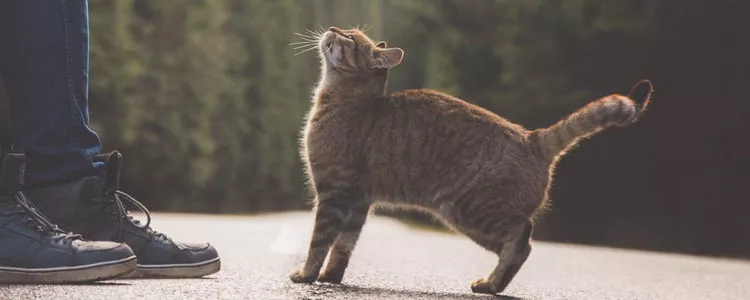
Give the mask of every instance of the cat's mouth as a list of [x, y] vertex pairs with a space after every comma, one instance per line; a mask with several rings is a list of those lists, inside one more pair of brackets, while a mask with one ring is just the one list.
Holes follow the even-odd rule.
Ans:
[[321, 44], [321, 53], [325, 53], [333, 49], [334, 44], [336, 39], [336, 34], [332, 32], [329, 31], [323, 36]]

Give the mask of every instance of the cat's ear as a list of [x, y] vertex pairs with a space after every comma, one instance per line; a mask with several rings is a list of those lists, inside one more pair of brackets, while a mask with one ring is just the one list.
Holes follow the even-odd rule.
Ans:
[[374, 53], [373, 63], [373, 67], [376, 68], [387, 69], [392, 68], [400, 64], [402, 60], [404, 55], [404, 51], [399, 48], [388, 48], [380, 50]]
[[376, 44], [377, 49], [378, 48], [384, 49], [388, 46], [387, 45], [385, 41], [380, 41], [380, 42]]

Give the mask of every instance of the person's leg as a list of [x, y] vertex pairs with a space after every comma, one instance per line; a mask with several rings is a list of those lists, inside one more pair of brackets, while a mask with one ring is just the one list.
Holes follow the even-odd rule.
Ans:
[[199, 277], [218, 272], [221, 264], [216, 248], [206, 243], [179, 243], [131, 218], [125, 208], [129, 203], [149, 212], [139, 202], [119, 191], [119, 172], [121, 156], [117, 152], [110, 155], [97, 155], [100, 151], [100, 139], [88, 126], [87, 96], [88, 92], [88, 35], [87, 2], [83, 0], [11, 0], [3, 2], [0, 27], [0, 57], [0, 68], [11, 99], [11, 124], [15, 151], [26, 153], [29, 161], [27, 179], [24, 191], [39, 209], [54, 222], [67, 231], [78, 233], [88, 240], [123, 242], [132, 248], [138, 258], [137, 269], [128, 276], [151, 277]]
[[3, 1], [0, 10], [0, 69], [10, 101], [11, 128], [14, 151], [26, 153], [28, 160], [25, 186], [30, 188], [71, 181], [86, 175], [95, 174], [91, 158], [100, 152], [100, 139], [88, 126], [88, 27], [87, 4], [86, 0], [24, 0], [20, 1]]
[[[19, 1], [0, 1], [0, 72], [4, 87], [0, 92], [9, 96], [12, 138], [0, 137], [0, 246], [0, 284], [15, 283], [78, 283], [117, 277], [135, 270], [137, 262], [131, 247], [122, 243], [82, 241], [80, 236], [63, 232], [34, 208], [34, 204], [26, 198], [22, 190], [26, 178], [33, 186], [73, 179], [74, 174], [83, 174], [93, 171], [90, 157], [98, 150], [98, 138], [87, 127], [85, 86], [86, 82], [86, 41], [85, 2], [27, 0]], [[26, 173], [27, 157], [31, 157], [32, 168]], [[11, 142], [16, 145], [14, 153], [6, 153]], [[7, 115], [5, 108], [0, 114]]]

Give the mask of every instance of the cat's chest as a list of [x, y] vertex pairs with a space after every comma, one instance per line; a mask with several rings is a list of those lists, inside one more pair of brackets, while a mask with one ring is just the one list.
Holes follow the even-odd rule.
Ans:
[[306, 128], [306, 137], [308, 143], [346, 143], [348, 139], [352, 139], [352, 135], [356, 135], [361, 125], [352, 112], [342, 109], [329, 109], [325, 107], [313, 109], [307, 123]]
[[308, 128], [315, 130], [336, 131], [349, 130], [362, 125], [363, 120], [369, 119], [369, 114], [366, 108], [361, 105], [340, 103], [333, 104], [318, 104], [311, 108], [307, 124]]

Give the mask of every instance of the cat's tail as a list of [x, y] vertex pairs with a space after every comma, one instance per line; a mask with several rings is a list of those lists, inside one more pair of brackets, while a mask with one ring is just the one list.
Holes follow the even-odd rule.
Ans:
[[651, 95], [654, 90], [652, 83], [648, 80], [641, 80], [632, 88], [629, 97], [616, 94], [605, 97], [592, 102], [550, 127], [536, 130], [531, 132], [530, 138], [537, 141], [541, 147], [542, 151], [550, 157], [561, 155], [576, 145], [579, 140], [590, 136], [612, 126], [624, 126], [634, 123], [643, 112], [650, 101]]

